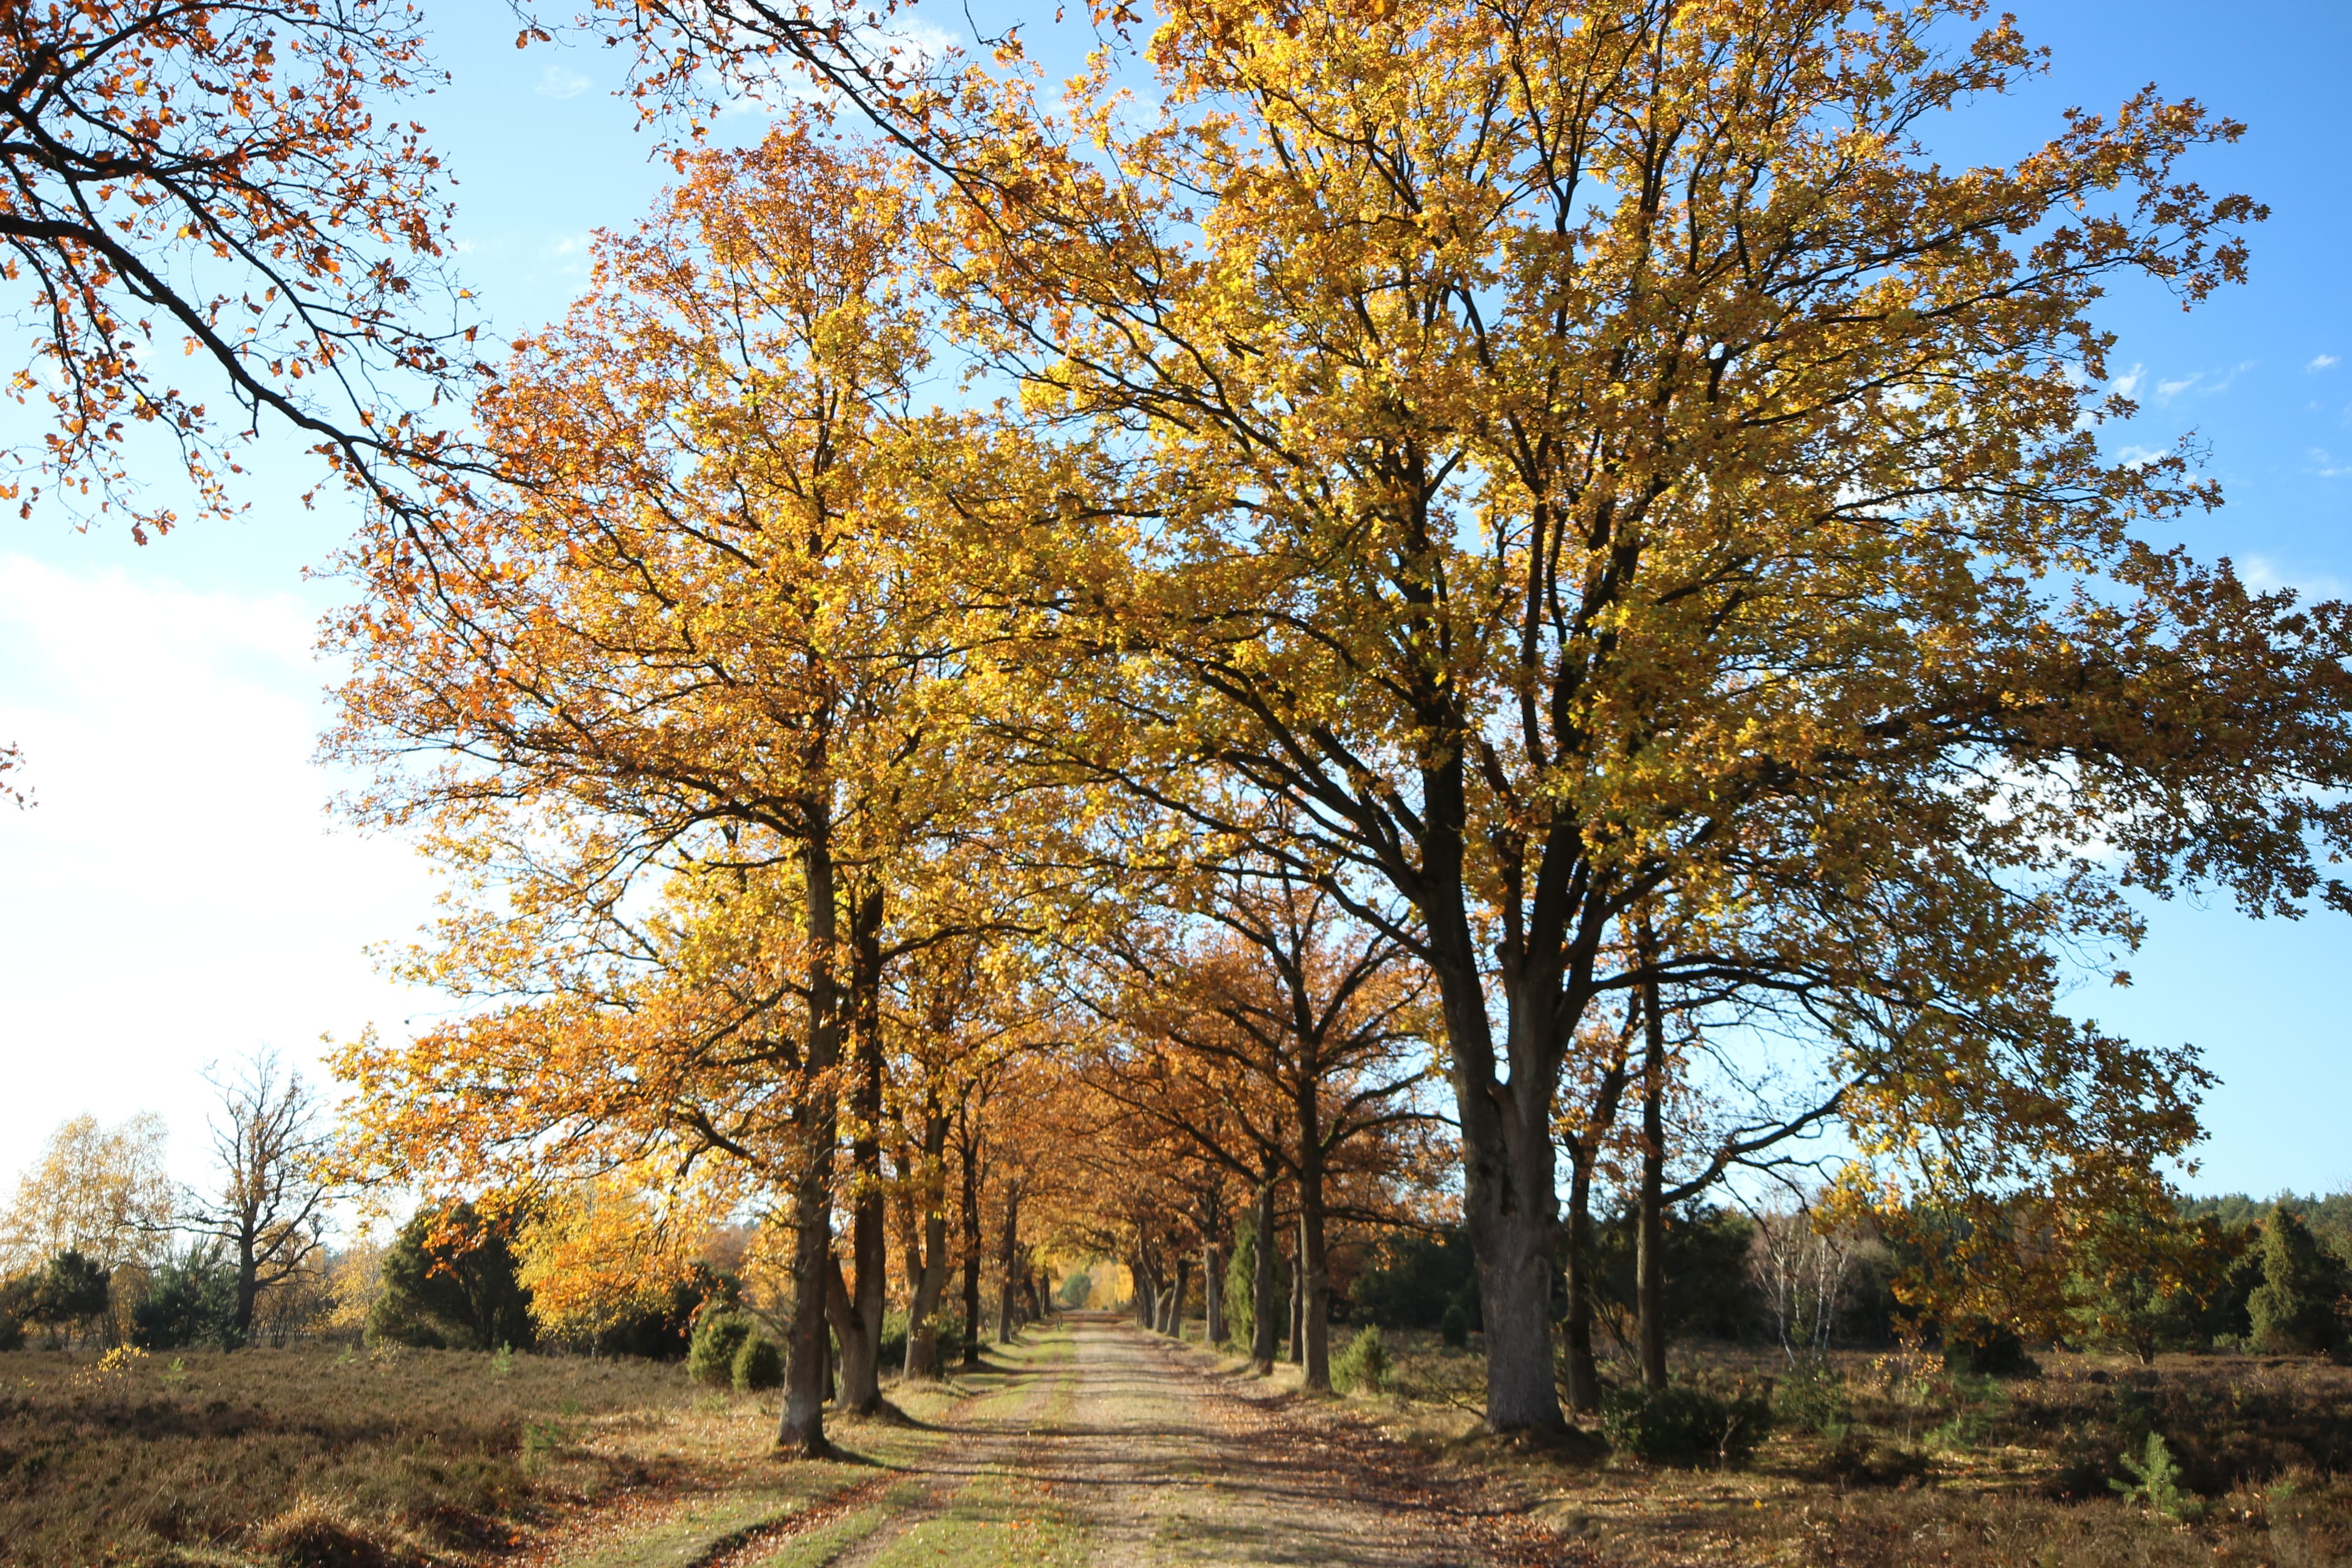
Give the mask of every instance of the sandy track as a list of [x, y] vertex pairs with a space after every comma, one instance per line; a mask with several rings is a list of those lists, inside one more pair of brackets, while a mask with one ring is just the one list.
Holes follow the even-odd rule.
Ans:
[[1343, 1415], [1271, 1394], [1263, 1384], [1207, 1370], [1198, 1357], [1124, 1324], [1080, 1319], [1069, 1325], [1076, 1344], [1067, 1415], [1032, 1433], [1020, 1458], [1023, 1479], [1044, 1484], [1084, 1521], [1096, 1561], [1106, 1568], [1157, 1568], [1162, 1564], [1319, 1564], [1387, 1568], [1556, 1562], [1559, 1542], [1532, 1523], [1488, 1510], [1475, 1490], [1442, 1483], [1420, 1455]]

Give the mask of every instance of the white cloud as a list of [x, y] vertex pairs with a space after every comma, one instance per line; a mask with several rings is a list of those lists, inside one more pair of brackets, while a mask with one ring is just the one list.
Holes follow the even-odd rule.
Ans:
[[2352, 465], [2336, 458], [2326, 448], [2310, 448], [2308, 455], [2312, 466], [2310, 471], [2322, 478], [2336, 478], [2352, 476]]
[[2163, 401], [2168, 401], [2194, 386], [2202, 376], [2202, 373], [2194, 373], [2185, 378], [2158, 381], [2157, 387], [2158, 398]]
[[585, 75], [569, 70], [551, 62], [544, 69], [540, 82], [534, 90], [538, 95], [561, 100], [575, 96], [592, 85], [592, 79]]
[[2255, 553], [2235, 563], [2240, 581], [2259, 593], [2291, 587], [2305, 598], [2339, 598], [2347, 595], [2346, 582], [2329, 574], [2289, 569], [2267, 556]]
[[407, 933], [431, 916], [431, 887], [422, 862], [403, 844], [361, 837], [325, 816], [328, 798], [346, 782], [311, 761], [326, 714], [310, 611], [290, 596], [204, 594], [116, 570], [78, 572], [0, 554], [0, 735], [23, 745], [38, 806], [0, 810], [0, 856], [8, 890], [0, 902], [0, 1045], [10, 1089], [0, 1100], [0, 1182], [27, 1163], [56, 1122], [87, 1109], [109, 1121], [152, 1109], [171, 1122], [173, 1165], [186, 1177], [203, 1175], [204, 1067], [269, 1043], [307, 1065], [322, 1031], [347, 1037], [373, 1020], [397, 1036], [404, 1017], [441, 1003], [393, 987], [374, 973], [364, 945]]
[[2167, 455], [2164, 449], [2128, 444], [2116, 451], [2116, 460], [2126, 467], [2136, 468], [2145, 467]]
[[2126, 397], [2133, 397], [2144, 378], [2144, 368], [2141, 364], [2136, 363], [2126, 374], [2114, 378], [2110, 384], [2112, 392]]
[[2305, 364], [2306, 372], [2314, 373], [2330, 368], [2339, 363], [2337, 357], [2330, 354], [2322, 353], [2315, 356]]

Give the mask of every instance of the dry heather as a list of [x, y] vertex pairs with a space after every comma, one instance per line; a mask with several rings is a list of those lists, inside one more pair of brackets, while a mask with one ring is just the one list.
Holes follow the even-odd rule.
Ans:
[[[2352, 1371], [2321, 1363], [2233, 1356], [2164, 1357], [2155, 1368], [2061, 1352], [2042, 1354], [2040, 1376], [2000, 1381], [1948, 1376], [1930, 1359], [1842, 1353], [1835, 1361], [1842, 1406], [1814, 1430], [1785, 1419], [1748, 1465], [1735, 1470], [1656, 1468], [1578, 1443], [1535, 1450], [1476, 1436], [1477, 1360], [1405, 1335], [1387, 1394], [1349, 1404], [1444, 1460], [1506, 1488], [1568, 1539], [1567, 1561], [1634, 1568], [1688, 1563], [1815, 1568], [2165, 1568], [2195, 1562], [2303, 1566], [2352, 1563]], [[2126, 1458], [2144, 1456], [2149, 1434], [2160, 1436], [2179, 1465], [2180, 1493], [2170, 1518], [2108, 1484], [2133, 1482]], [[1702, 1384], [1756, 1387], [1786, 1367], [1769, 1355], [1715, 1351], [1694, 1355], [1676, 1370]]]
[[620, 1489], [664, 1482], [663, 1446], [626, 1442], [630, 1429], [692, 1418], [697, 1395], [676, 1366], [516, 1356], [502, 1373], [490, 1356], [451, 1352], [255, 1351], [121, 1357], [110, 1367], [47, 1352], [0, 1354], [0, 1564], [37, 1566], [267, 1563], [292, 1567], [378, 1568], [491, 1555], [531, 1526]]

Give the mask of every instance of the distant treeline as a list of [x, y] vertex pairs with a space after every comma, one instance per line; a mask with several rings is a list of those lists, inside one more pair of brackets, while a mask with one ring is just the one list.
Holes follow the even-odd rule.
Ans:
[[[2141, 1354], [2216, 1349], [2303, 1353], [2352, 1350], [2352, 1194], [2286, 1194], [2261, 1200], [2242, 1194], [2182, 1198], [2169, 1215], [2138, 1216], [2108, 1227], [2117, 1237], [2085, 1251], [2092, 1264], [2069, 1279], [2063, 1342]], [[1664, 1235], [1665, 1316], [1673, 1336], [1743, 1342], [1788, 1342], [1792, 1350], [1890, 1344], [1910, 1331], [1935, 1342], [1944, 1326], [1913, 1320], [1897, 1288], [1915, 1261], [1905, 1248], [1868, 1236], [1811, 1241], [1816, 1255], [1790, 1269], [1789, 1234], [1803, 1226], [1786, 1215], [1758, 1219], [1738, 1209], [1693, 1203], [1672, 1211]], [[1458, 1234], [1394, 1233], [1343, 1259], [1345, 1319], [1398, 1329], [1480, 1328], [1477, 1282], [1468, 1243]], [[1630, 1353], [1634, 1321], [1633, 1216], [1626, 1212], [1596, 1227], [1593, 1278], [1602, 1334]], [[1793, 1271], [1814, 1288], [1813, 1311], [1789, 1285]]]

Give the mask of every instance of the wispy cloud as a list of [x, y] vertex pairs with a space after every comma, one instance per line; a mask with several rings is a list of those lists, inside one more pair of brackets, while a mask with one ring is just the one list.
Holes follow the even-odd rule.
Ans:
[[2145, 377], [2144, 365], [2136, 363], [2129, 372], [2113, 379], [2110, 384], [2111, 391], [2126, 398], [2135, 395]]
[[2287, 568], [2266, 555], [2253, 554], [2235, 563], [2240, 581], [2260, 593], [2290, 587], [2305, 597], [2337, 599], [2346, 595], [2347, 584], [2334, 574]]
[[[2241, 375], [2254, 367], [2256, 361], [2242, 361], [2221, 372], [2200, 370], [2182, 376], [2158, 380], [2155, 388], [2156, 400], [2160, 404], [2168, 404], [2175, 398], [2192, 392], [2200, 397], [2216, 396], [2230, 391]], [[2137, 366], [2133, 383], [2137, 385]]]
[[2309, 448], [2309, 457], [2312, 466], [2310, 471], [2319, 477], [2331, 479], [2352, 476], [2352, 462], [2336, 458], [2326, 448]]
[[543, 70], [541, 80], [534, 90], [538, 95], [561, 100], [575, 96], [592, 85], [592, 79], [585, 75], [570, 70], [551, 62]]
[[2322, 353], [2315, 356], [2307, 363], [2305, 368], [2307, 373], [2315, 373], [2327, 369], [2339, 363], [2337, 357], [2328, 353]]
[[2137, 468], [2144, 467], [2167, 456], [2165, 449], [2135, 445], [2128, 445], [2117, 449], [2116, 459], [2127, 468]]

